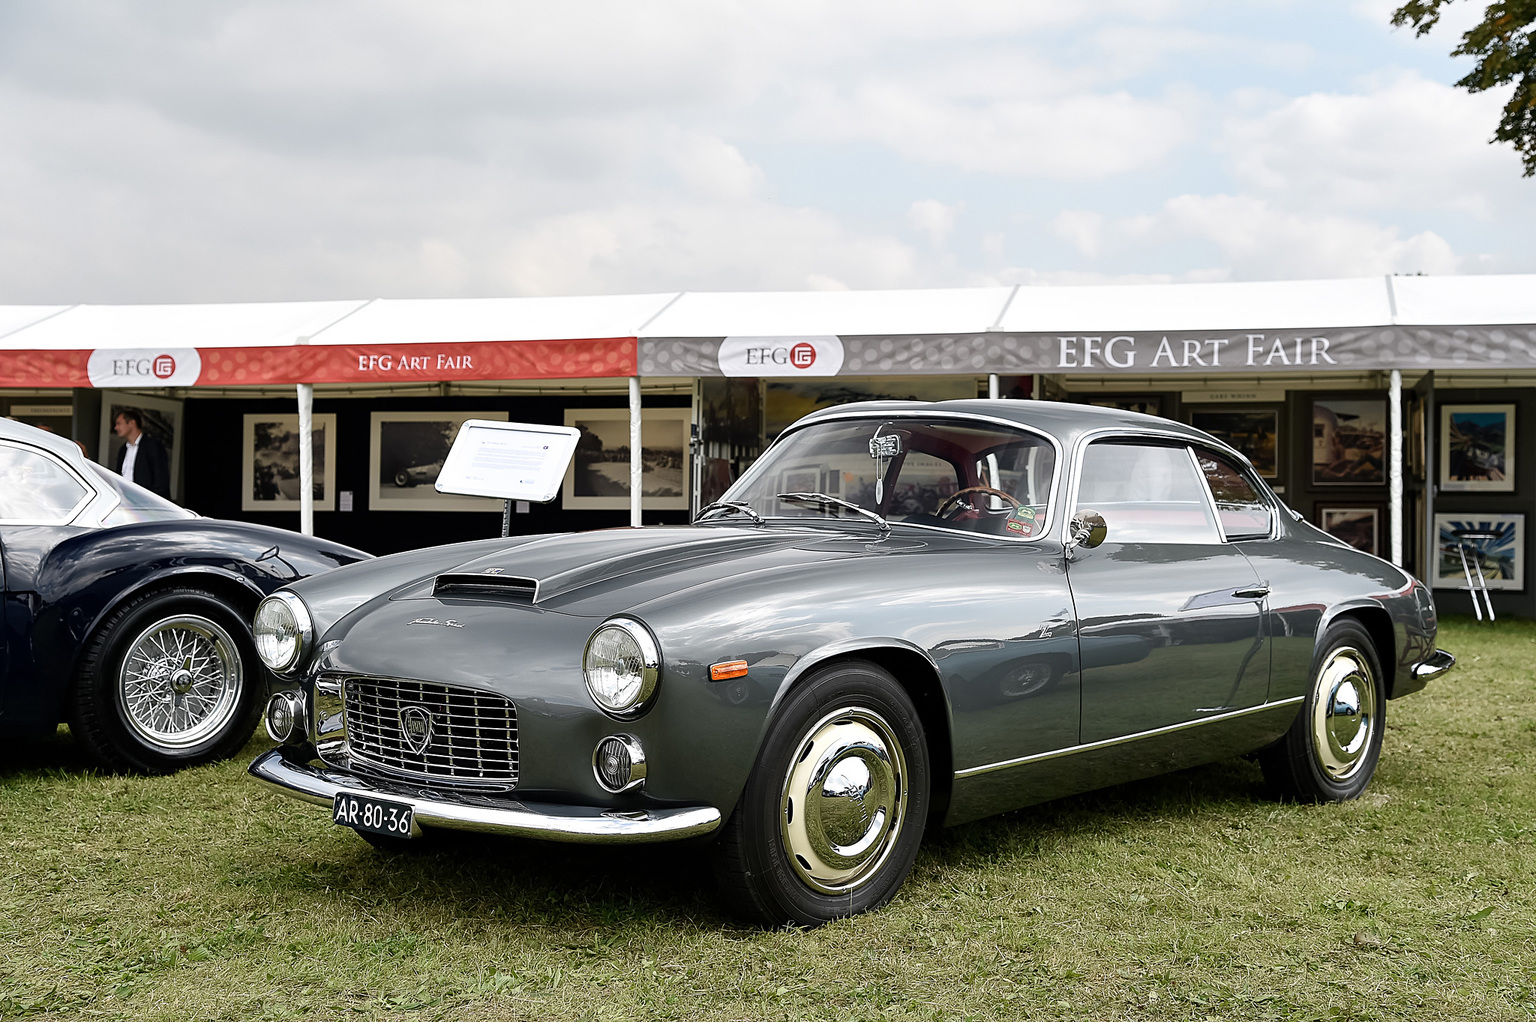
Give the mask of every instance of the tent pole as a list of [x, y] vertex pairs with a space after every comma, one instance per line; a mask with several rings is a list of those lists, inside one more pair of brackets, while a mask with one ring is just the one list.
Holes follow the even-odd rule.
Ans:
[[630, 443], [630, 526], [641, 527], [641, 518], [643, 461], [642, 457], [641, 402], [640, 380], [637, 376], [629, 377]]
[[299, 426], [300, 512], [300, 532], [305, 535], [314, 535], [314, 499], [313, 484], [314, 474], [312, 437], [313, 433], [313, 418], [312, 414], [313, 384], [299, 383], [297, 387]]
[[995, 400], [999, 398], [999, 379], [998, 374], [993, 373], [988, 375], [988, 395], [989, 399]]
[[1392, 562], [1400, 568], [1403, 564], [1403, 534], [1402, 523], [1404, 488], [1403, 465], [1402, 382], [1401, 371], [1394, 369], [1390, 373], [1389, 395], [1389, 424], [1388, 435], [1389, 457], [1389, 517], [1390, 553]]

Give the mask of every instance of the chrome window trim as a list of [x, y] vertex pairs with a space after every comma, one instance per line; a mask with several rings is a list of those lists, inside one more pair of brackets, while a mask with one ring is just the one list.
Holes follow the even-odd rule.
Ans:
[[1055, 759], [1083, 752], [1100, 750], [1149, 738], [1175, 733], [1204, 725], [1223, 722], [1258, 713], [1301, 703], [1306, 696], [1296, 696], [1201, 719], [1187, 721], [1129, 735], [1083, 744], [955, 771], [953, 776], [957, 780], [968, 778], [1032, 763]]
[[[5, 447], [36, 455], [65, 470], [66, 474], [84, 488], [84, 496], [59, 518], [0, 518], [0, 522], [7, 526], [61, 526], [70, 524], [83, 515], [84, 510], [101, 495], [100, 491], [81, 473], [60, 456], [43, 448], [10, 438], [0, 438], [0, 447]], [[97, 518], [96, 525], [104, 515]]]
[[[1036, 543], [1049, 537], [1059, 517], [1064, 520], [1070, 516], [1057, 515], [1056, 511], [1065, 461], [1062, 444], [1057, 437], [1041, 429], [1006, 418], [982, 414], [947, 411], [924, 412], [910, 408], [883, 414], [861, 411], [835, 412], [819, 416], [815, 421], [784, 430], [754, 463], [742, 477], [734, 482], [722, 499], [736, 486], [752, 478], [752, 473], [770, 451], [787, 437], [808, 428], [829, 422], [855, 420], [948, 419], [966, 423], [984, 423], [1045, 440], [1052, 449], [1054, 461], [1046, 508], [1045, 524], [1036, 536], [985, 535], [965, 530], [933, 525], [913, 523], [908, 527], [930, 529], [947, 534], [1025, 544]], [[765, 516], [763, 521], [805, 523], [806, 517]], [[892, 527], [908, 524], [892, 521]]]
[[1209, 502], [1215, 514], [1218, 531], [1224, 542], [1231, 543], [1272, 540], [1277, 537], [1279, 512], [1269, 498], [1273, 496], [1266, 487], [1253, 485], [1257, 473], [1253, 471], [1252, 466], [1245, 458], [1239, 458], [1235, 464], [1240, 476], [1251, 485], [1263, 504], [1270, 512], [1270, 529], [1266, 535], [1245, 536], [1235, 539], [1227, 535], [1221, 521], [1220, 510], [1205, 474], [1200, 468], [1194, 447], [1198, 446], [1217, 456], [1226, 457], [1226, 453], [1206, 443], [1190, 444], [1191, 454], [1195, 460], [1197, 472], [1201, 480]]

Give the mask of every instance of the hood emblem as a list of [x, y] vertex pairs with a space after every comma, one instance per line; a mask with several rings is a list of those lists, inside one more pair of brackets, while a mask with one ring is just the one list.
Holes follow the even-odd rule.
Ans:
[[433, 735], [433, 718], [430, 712], [418, 705], [406, 705], [399, 710], [399, 721], [405, 744], [413, 753], [420, 755], [424, 753], [431, 743]]
[[503, 573], [505, 569], [500, 567], [491, 567], [483, 570], [482, 574], [490, 574], [494, 575]]
[[452, 619], [439, 619], [431, 617], [421, 617], [408, 622], [408, 625], [437, 625], [449, 628], [463, 628], [464, 625]]

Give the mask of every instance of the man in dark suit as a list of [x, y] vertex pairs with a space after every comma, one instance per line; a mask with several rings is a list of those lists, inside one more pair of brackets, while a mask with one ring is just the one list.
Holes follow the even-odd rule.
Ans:
[[113, 431], [126, 442], [117, 454], [117, 471], [134, 482], [166, 498], [170, 497], [170, 474], [168, 453], [162, 443], [142, 431], [141, 415], [137, 409], [126, 408], [118, 411], [114, 420]]

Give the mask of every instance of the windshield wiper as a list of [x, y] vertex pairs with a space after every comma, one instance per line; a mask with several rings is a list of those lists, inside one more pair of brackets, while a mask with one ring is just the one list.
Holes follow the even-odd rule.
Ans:
[[739, 512], [750, 516], [756, 524], [765, 524], [765, 519], [751, 507], [749, 503], [743, 501], [721, 500], [712, 503], [701, 509], [695, 519], [696, 522], [704, 520], [710, 514], [716, 512], [722, 513], [733, 512]]
[[835, 507], [849, 509], [875, 522], [884, 531], [889, 531], [890, 526], [886, 519], [877, 513], [845, 499], [819, 492], [792, 492], [777, 494], [778, 499], [782, 501], [826, 507]]

